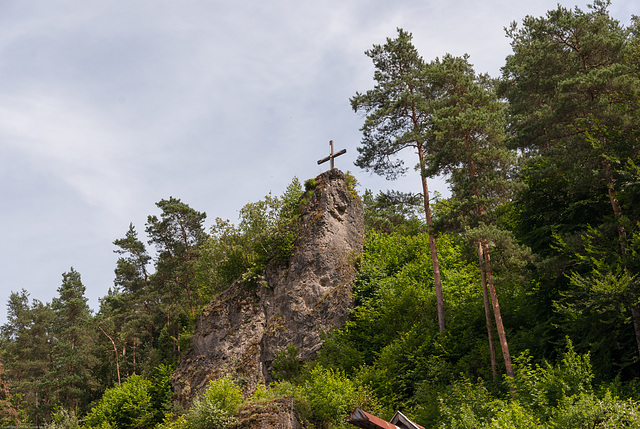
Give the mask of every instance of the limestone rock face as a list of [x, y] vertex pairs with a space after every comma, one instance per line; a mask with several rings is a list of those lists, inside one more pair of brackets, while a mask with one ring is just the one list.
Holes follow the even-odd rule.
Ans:
[[271, 381], [272, 363], [276, 353], [290, 344], [297, 346], [301, 360], [311, 360], [322, 345], [321, 332], [343, 325], [353, 304], [351, 286], [356, 273], [355, 266], [356, 258], [362, 251], [364, 233], [363, 208], [360, 199], [350, 193], [343, 172], [333, 169], [315, 178], [317, 185], [308, 201], [301, 210], [301, 218], [293, 255], [287, 265], [269, 265], [265, 273], [266, 287], [248, 286], [240, 283], [232, 285], [226, 292], [203, 311], [191, 341], [190, 349], [183, 357], [173, 376], [174, 389], [178, 400], [185, 406], [205, 388], [208, 381], [231, 373], [246, 382], [245, 389], [250, 394], [258, 383]]

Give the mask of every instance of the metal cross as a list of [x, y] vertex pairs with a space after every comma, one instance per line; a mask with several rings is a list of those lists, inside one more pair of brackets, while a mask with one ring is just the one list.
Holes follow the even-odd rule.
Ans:
[[334, 154], [334, 151], [333, 140], [330, 140], [330, 154], [329, 156], [317, 161], [318, 165], [319, 165], [325, 162], [330, 161], [330, 168], [333, 169], [334, 167], [334, 158], [341, 155], [346, 153], [346, 149], [344, 149]]

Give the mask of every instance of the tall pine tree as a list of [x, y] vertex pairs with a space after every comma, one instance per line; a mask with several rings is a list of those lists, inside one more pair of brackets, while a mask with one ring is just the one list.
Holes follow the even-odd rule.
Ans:
[[403, 149], [412, 149], [417, 155], [427, 225], [430, 238], [430, 252], [432, 261], [437, 307], [438, 321], [440, 332], [444, 331], [446, 326], [442, 285], [430, 204], [430, 199], [426, 175], [426, 152], [431, 126], [430, 101], [432, 97], [432, 90], [424, 61], [412, 43], [412, 34], [398, 28], [398, 36], [395, 40], [388, 38], [384, 45], [376, 45], [365, 53], [373, 60], [375, 68], [374, 77], [376, 83], [374, 88], [364, 93], [358, 93], [350, 99], [353, 111], [366, 113], [365, 121], [361, 129], [363, 136], [356, 165], [367, 170], [371, 170], [390, 179], [394, 179], [407, 171], [398, 155]]

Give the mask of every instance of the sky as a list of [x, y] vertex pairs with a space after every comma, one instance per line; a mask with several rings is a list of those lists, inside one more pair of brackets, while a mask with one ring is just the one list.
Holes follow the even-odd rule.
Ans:
[[[49, 303], [56, 295], [64, 273], [73, 268], [81, 274], [89, 304], [95, 311], [113, 283], [116, 256], [112, 242], [124, 236], [132, 222], [143, 240], [147, 216], [161, 214], [154, 203], [172, 196], [207, 214], [207, 230], [217, 217], [237, 221], [241, 207], [270, 193], [280, 195], [295, 176], [304, 182], [329, 168], [316, 162], [329, 154], [329, 139], [348, 153], [336, 159], [336, 168], [353, 173], [361, 189], [421, 192], [419, 178], [413, 170], [393, 183], [355, 166], [363, 117], [351, 110], [349, 98], [373, 87], [373, 65], [364, 51], [397, 35], [397, 27], [411, 32], [418, 51], [427, 62], [448, 53], [458, 56], [468, 53], [476, 71], [497, 77], [511, 46], [503, 28], [527, 15], [540, 16], [557, 6], [557, 0], [421, 0], [326, 0], [319, 2], [284, 0], [205, 1], [201, 0], [1, 0], [0, 9], [0, 324], [6, 323], [6, 304], [11, 291], [27, 290], [31, 298]], [[634, 0], [613, 0], [610, 14], [626, 25], [640, 11]], [[430, 190], [448, 194], [445, 180], [430, 181]], [[573, 1], [562, 6], [586, 8], [587, 1]], [[404, 153], [408, 166], [413, 167], [415, 154]]]

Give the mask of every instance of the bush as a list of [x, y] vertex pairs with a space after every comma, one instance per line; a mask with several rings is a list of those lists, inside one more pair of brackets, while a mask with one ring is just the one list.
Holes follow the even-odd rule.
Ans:
[[52, 422], [46, 426], [46, 429], [77, 429], [80, 427], [79, 420], [75, 412], [67, 410], [63, 408], [57, 408], [52, 415]]
[[312, 179], [307, 179], [304, 183], [305, 192], [306, 191], [312, 191], [317, 187], [317, 183], [315, 179], [311, 178]]
[[352, 409], [356, 393], [356, 389], [352, 381], [347, 378], [342, 372], [324, 368], [320, 366], [317, 366], [311, 370], [308, 378], [303, 385], [301, 391], [302, 396], [308, 403], [311, 415], [310, 419], [321, 421], [331, 426], [341, 426]]
[[198, 398], [193, 404], [186, 415], [186, 420], [190, 428], [199, 429], [224, 429], [229, 428], [236, 424], [237, 420], [234, 416], [237, 412], [244, 401], [241, 389], [228, 377], [211, 381], [207, 390], [202, 397]]
[[123, 384], [106, 390], [98, 404], [86, 415], [84, 427], [89, 428], [99, 428], [128, 429], [152, 427], [155, 423], [151, 392], [152, 382], [134, 374], [127, 379]]
[[591, 428], [599, 427], [606, 428], [640, 428], [640, 408], [637, 402], [621, 400], [613, 397], [607, 392], [602, 399], [598, 399], [593, 393], [581, 393], [568, 398], [564, 398], [554, 412], [552, 421], [555, 427], [570, 429]]
[[189, 429], [189, 424], [186, 420], [184, 416], [176, 417], [173, 413], [169, 413], [165, 415], [163, 422], [155, 426], [154, 429]]

